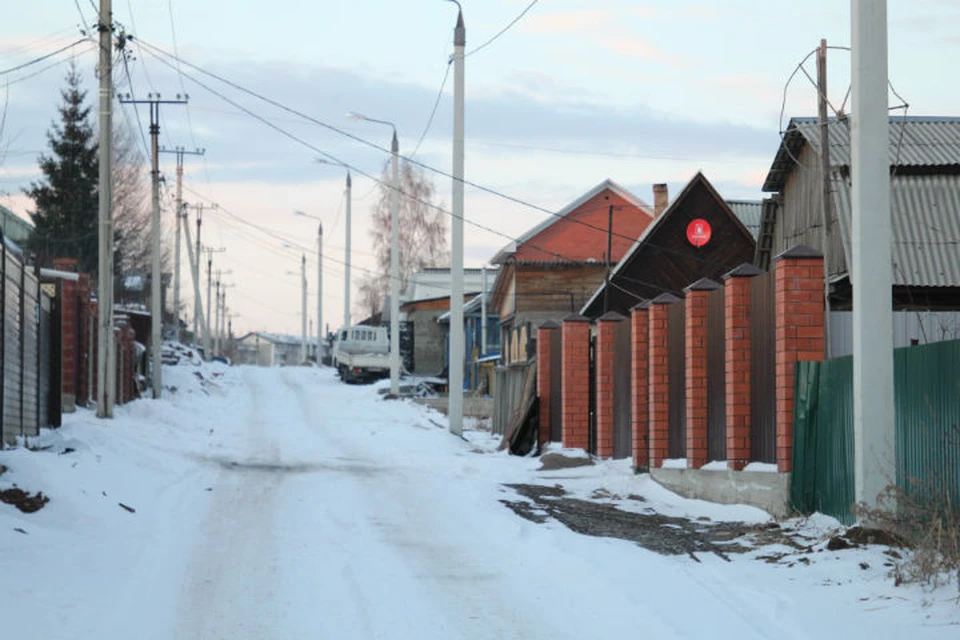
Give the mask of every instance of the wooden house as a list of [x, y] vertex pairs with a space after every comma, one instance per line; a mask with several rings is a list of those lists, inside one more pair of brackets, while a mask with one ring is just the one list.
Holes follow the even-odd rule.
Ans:
[[[604, 279], [608, 269], [616, 264], [654, 219], [655, 211], [624, 188], [608, 179], [593, 188], [503, 248], [490, 262], [501, 267], [491, 295], [491, 307], [499, 316], [502, 336], [522, 327], [533, 329], [546, 321], [562, 319], [566, 315], [577, 312]], [[500, 341], [506, 355], [510, 341], [503, 336]]]
[[756, 218], [757, 204], [742, 201], [726, 202], [702, 173], [697, 173], [665, 210], [637, 239], [611, 273], [609, 287], [601, 282], [579, 311], [583, 315], [594, 319], [611, 310], [627, 316], [631, 307], [644, 300], [650, 300], [664, 293], [670, 293], [682, 297], [684, 287], [701, 278], [720, 280], [723, 274], [754, 258], [754, 236], [734, 210]]

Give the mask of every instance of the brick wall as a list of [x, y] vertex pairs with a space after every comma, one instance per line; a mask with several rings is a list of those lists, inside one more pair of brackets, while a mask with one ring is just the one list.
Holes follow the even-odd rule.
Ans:
[[588, 318], [577, 315], [571, 315], [564, 319], [561, 330], [562, 348], [562, 440], [563, 447], [589, 449], [589, 353], [590, 327]]
[[649, 427], [649, 467], [660, 467], [664, 459], [668, 458], [669, 446], [669, 383], [668, 332], [668, 306], [680, 300], [671, 294], [664, 294], [652, 300], [649, 309], [648, 343], [649, 355], [648, 413]]
[[708, 399], [707, 388], [707, 330], [708, 296], [711, 291], [717, 289], [720, 285], [710, 279], [701, 279], [686, 288], [685, 323], [685, 382], [686, 448], [688, 468], [698, 468], [706, 464], [708, 455], [707, 440]]
[[632, 411], [631, 415], [632, 429], [632, 456], [635, 470], [648, 470], [650, 465], [648, 412], [649, 396], [648, 392], [649, 368], [649, 303], [642, 303], [631, 310], [632, 329], [631, 334], [631, 393]]
[[791, 471], [793, 412], [796, 361], [818, 361], [823, 359], [824, 347], [823, 257], [819, 252], [804, 246], [796, 246], [774, 257], [776, 336], [776, 445], [778, 471], [785, 472]]
[[609, 312], [600, 317], [597, 322], [597, 328], [595, 352], [596, 426], [597, 432], [597, 455], [602, 458], [611, 458], [614, 453], [614, 387], [616, 332], [618, 323], [626, 318], [617, 312]]
[[725, 370], [727, 467], [733, 470], [742, 470], [749, 461], [751, 452], [751, 332], [750, 326], [751, 308], [751, 278], [763, 272], [757, 268], [747, 263], [725, 275]]

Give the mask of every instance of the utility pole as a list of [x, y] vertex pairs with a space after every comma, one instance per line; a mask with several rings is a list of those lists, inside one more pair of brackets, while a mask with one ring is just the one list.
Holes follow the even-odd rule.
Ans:
[[[197, 233], [195, 250], [196, 262], [191, 264], [193, 278], [197, 284], [195, 291], [194, 309], [193, 330], [194, 341], [195, 345], [201, 344], [199, 336], [202, 329], [199, 325], [202, 317], [202, 301], [199, 287], [200, 273], [201, 237], [202, 216], [205, 206], [203, 203], [192, 205], [197, 212]], [[215, 203], [206, 206], [213, 210], [218, 209], [218, 205]]]
[[351, 241], [352, 237], [351, 226], [351, 215], [352, 183], [349, 169], [346, 177], [345, 198], [346, 202], [345, 209], [345, 251], [344, 310], [344, 316], [343, 325], [347, 329], [350, 325], [350, 302], [351, 286], [350, 282], [351, 276]]
[[200, 293], [199, 270], [199, 252], [195, 254], [193, 248], [190, 236], [189, 225], [184, 225], [186, 245], [192, 274], [192, 280], [196, 302], [195, 307], [195, 316], [199, 318], [199, 327], [203, 329], [205, 333], [203, 342], [206, 346], [206, 353], [209, 354], [209, 349], [210, 339], [206, 324], [204, 320], [202, 306], [200, 302], [201, 297]]
[[307, 289], [306, 266], [306, 259], [305, 254], [302, 254], [301, 263], [301, 299], [302, 307], [301, 330], [301, 364], [306, 361], [308, 352], [307, 337]]
[[323, 329], [322, 317], [323, 319], [322, 308], [323, 280], [322, 276], [323, 260], [323, 231], [322, 222], [318, 222], [318, 237], [317, 241], [318, 251], [317, 259], [318, 263], [317, 270], [317, 330], [316, 363], [320, 365], [320, 350], [322, 341]]
[[820, 166], [822, 181], [821, 205], [823, 212], [823, 223], [821, 227], [824, 268], [824, 301], [825, 305], [824, 336], [825, 357], [829, 359], [832, 353], [830, 324], [831, 316], [830, 283], [831, 194], [831, 180], [829, 132], [827, 93], [827, 42], [822, 38], [817, 56], [818, 104], [818, 117], [821, 138], [820, 155]]
[[177, 179], [176, 194], [176, 220], [175, 251], [173, 309], [173, 315], [176, 328], [177, 341], [180, 342], [180, 276], [181, 254], [181, 223], [185, 216], [182, 195], [183, 159], [185, 155], [195, 155], [202, 156], [205, 152], [204, 148], [193, 151], [187, 151], [182, 147], [177, 147], [172, 150], [161, 148], [159, 153], [171, 153], [176, 154], [176, 175]]
[[112, 239], [113, 234], [112, 183], [112, 9], [111, 0], [100, 0], [100, 12], [98, 24], [99, 39], [99, 151], [98, 248], [98, 310], [97, 418], [113, 418], [113, 406], [110, 380], [115, 356], [113, 328], [113, 262]]
[[219, 330], [221, 309], [220, 305], [221, 295], [221, 284], [219, 270], [217, 276], [215, 285], [216, 291], [215, 318], [214, 323], [214, 340], [213, 355], [219, 355], [220, 345], [220, 334]]
[[878, 498], [890, 483], [895, 482], [896, 455], [892, 323], [892, 271], [890, 201], [888, 89], [887, 0], [852, 0], [852, 75], [851, 172], [853, 280], [853, 365], [855, 488], [855, 501], [873, 510], [880, 506]]
[[481, 344], [480, 355], [483, 356], [487, 351], [487, 293], [488, 289], [487, 268], [485, 264], [482, 268], [482, 283], [481, 306]]
[[454, 35], [454, 117], [452, 173], [453, 177], [452, 189], [453, 211], [451, 226], [451, 277], [450, 322], [449, 407], [448, 411], [450, 430], [455, 435], [461, 435], [463, 428], [463, 388], [465, 347], [463, 309], [463, 256], [464, 178], [464, 117], [465, 27], [461, 8], [458, 3], [458, 15]]
[[226, 250], [223, 248], [215, 249], [211, 247], [205, 247], [207, 254], [207, 297], [206, 320], [206, 327], [204, 348], [206, 361], [210, 359], [212, 355], [211, 332], [212, 329], [210, 323], [212, 319], [211, 313], [212, 293], [212, 257], [214, 253], [221, 253]]
[[159, 185], [159, 149], [158, 144], [159, 126], [159, 112], [161, 104], [186, 104], [187, 100], [177, 95], [175, 100], [162, 100], [159, 94], [150, 93], [147, 100], [137, 100], [129, 98], [121, 99], [121, 103], [148, 104], [150, 108], [150, 122], [152, 175], [152, 213], [151, 226], [152, 248], [151, 303], [151, 379], [152, 395], [155, 400], [161, 397], [162, 381], [162, 338], [163, 308], [161, 294], [161, 261]]
[[399, 247], [398, 213], [399, 183], [398, 161], [399, 145], [395, 128], [391, 144], [392, 186], [390, 197], [391, 238], [391, 268], [390, 272], [391, 284], [390, 319], [390, 394], [394, 397], [399, 397], [399, 371], [400, 367], [399, 344]]

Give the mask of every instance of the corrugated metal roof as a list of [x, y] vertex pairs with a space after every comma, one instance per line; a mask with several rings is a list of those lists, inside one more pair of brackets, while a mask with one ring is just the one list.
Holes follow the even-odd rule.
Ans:
[[[892, 255], [894, 266], [893, 280], [895, 285], [941, 287], [948, 286], [960, 286], [960, 175], [907, 175], [892, 177], [891, 184]], [[841, 182], [835, 181], [834, 197], [837, 214], [850, 266], [851, 215], [850, 184], [846, 179]]]
[[[892, 115], [889, 120], [889, 162], [891, 166], [910, 167], [929, 167], [960, 166], [960, 118], [952, 117], [911, 116], [906, 118]], [[809, 143], [817, 153], [820, 148], [820, 128], [816, 118], [792, 118], [783, 136], [782, 141], [763, 186], [763, 192], [773, 192], [780, 191], [797, 162], [801, 148]], [[829, 124], [830, 163], [834, 166], [850, 166], [850, 120], [831, 118]]]
[[749, 231], [755, 240], [757, 239], [761, 222], [762, 208], [762, 201], [744, 200], [726, 200], [727, 204], [733, 212]]

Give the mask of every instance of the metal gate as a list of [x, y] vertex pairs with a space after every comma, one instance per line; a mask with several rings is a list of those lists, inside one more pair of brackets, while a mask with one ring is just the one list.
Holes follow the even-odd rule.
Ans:
[[685, 301], [681, 300], [668, 306], [668, 392], [669, 402], [668, 457], [676, 459], [686, 457], [686, 414], [685, 399], [686, 395], [685, 362]]
[[775, 280], [771, 271], [753, 277], [751, 284], [750, 334], [751, 344], [751, 460], [770, 463], [776, 462], [776, 383], [775, 288]]
[[613, 393], [614, 434], [613, 439], [613, 457], [618, 459], [632, 457], [632, 406], [631, 383], [632, 350], [631, 339], [631, 323], [629, 319], [625, 319], [616, 323], [614, 340]]
[[596, 336], [592, 331], [593, 327], [591, 327], [591, 334], [589, 339], [588, 368], [588, 452], [591, 454], [596, 454], [597, 448], [597, 414], [596, 407], [597, 403], [596, 396]]
[[726, 355], [725, 344], [725, 293], [722, 287], [708, 293], [707, 308], [707, 445], [708, 461], [719, 461], [726, 460], [726, 409], [725, 362]]
[[554, 330], [554, 337], [550, 342], [550, 363], [551, 367], [550, 374], [550, 411], [549, 440], [553, 442], [562, 442], [562, 342], [559, 330]]

